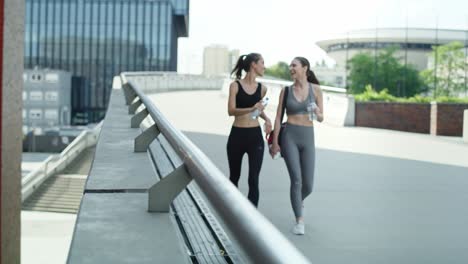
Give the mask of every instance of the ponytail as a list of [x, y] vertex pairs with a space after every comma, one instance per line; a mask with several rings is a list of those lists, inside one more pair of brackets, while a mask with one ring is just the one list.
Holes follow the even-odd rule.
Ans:
[[309, 62], [306, 58], [302, 57], [295, 57], [295, 59], [299, 61], [303, 67], [307, 67], [307, 73], [306, 71], [307, 81], [314, 84], [320, 85], [320, 84], [314, 73], [311, 69], [310, 63]]
[[260, 60], [261, 56], [259, 53], [251, 53], [249, 54], [240, 56], [233, 70], [232, 69], [231, 75], [235, 75], [236, 79], [241, 79], [242, 75], [242, 70], [246, 71], [244, 72], [249, 72], [251, 63], [253, 62], [257, 63]]
[[234, 74], [236, 77], [236, 79], [241, 79], [242, 71], [244, 68], [244, 60], [247, 55], [241, 55], [238, 60], [234, 68], [231, 73], [232, 76]]
[[307, 81], [314, 84], [320, 85], [320, 84], [313, 71], [309, 69], [307, 71]]

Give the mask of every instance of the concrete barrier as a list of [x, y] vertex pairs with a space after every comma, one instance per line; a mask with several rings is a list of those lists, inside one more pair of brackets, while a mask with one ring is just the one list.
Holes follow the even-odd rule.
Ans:
[[464, 110], [463, 127], [463, 141], [467, 143], [468, 143], [468, 109], [466, 110]]

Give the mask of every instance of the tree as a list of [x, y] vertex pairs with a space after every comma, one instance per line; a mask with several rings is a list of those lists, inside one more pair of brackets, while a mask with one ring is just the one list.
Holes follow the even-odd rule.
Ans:
[[421, 75], [431, 90], [434, 97], [443, 96], [451, 96], [456, 95], [465, 89], [465, 70], [468, 65], [463, 51], [464, 45], [460, 42], [452, 42], [445, 45], [434, 47], [430, 55], [430, 59], [433, 63], [433, 67], [430, 68], [421, 72]]
[[265, 70], [265, 75], [267, 75], [282, 79], [287, 80], [292, 80], [290, 74], [289, 70], [289, 66], [287, 63], [283, 62], [278, 62], [277, 64], [270, 67]]
[[350, 82], [349, 93], [358, 94], [364, 92], [366, 85], [372, 85], [376, 91], [381, 91], [384, 89], [388, 89], [389, 94], [401, 97], [412, 96], [423, 91], [423, 83], [417, 70], [411, 65], [406, 65], [401, 64], [395, 54], [398, 49], [397, 47], [389, 47], [379, 52], [376, 57], [372, 54], [368, 53], [361, 53], [354, 56], [347, 62], [350, 67], [350, 74], [348, 78]]

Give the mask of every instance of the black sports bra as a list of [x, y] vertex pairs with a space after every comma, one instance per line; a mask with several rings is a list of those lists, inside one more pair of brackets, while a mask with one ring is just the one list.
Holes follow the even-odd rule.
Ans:
[[256, 91], [251, 95], [246, 93], [241, 84], [239, 81], [235, 81], [238, 83], [239, 88], [236, 97], [236, 107], [239, 108], [248, 108], [253, 106], [258, 102], [261, 100], [261, 85], [259, 82]]

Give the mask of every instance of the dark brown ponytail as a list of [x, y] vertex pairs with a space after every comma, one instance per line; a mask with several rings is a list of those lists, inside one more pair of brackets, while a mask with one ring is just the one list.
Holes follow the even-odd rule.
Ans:
[[257, 63], [260, 60], [261, 56], [259, 53], [251, 53], [249, 54], [240, 56], [233, 70], [232, 69], [231, 75], [235, 75], [236, 79], [241, 79], [242, 75], [242, 70], [246, 71], [244, 72], [249, 72], [251, 63], [253, 62]]
[[307, 81], [314, 84], [320, 85], [320, 84], [314, 73], [311, 69], [310, 63], [309, 62], [306, 58], [302, 57], [295, 57], [294, 59], [298, 60], [301, 64], [303, 67], [307, 67], [307, 73], [306, 71]]

